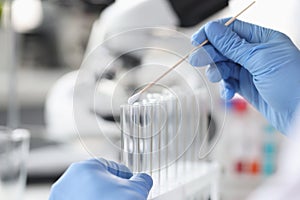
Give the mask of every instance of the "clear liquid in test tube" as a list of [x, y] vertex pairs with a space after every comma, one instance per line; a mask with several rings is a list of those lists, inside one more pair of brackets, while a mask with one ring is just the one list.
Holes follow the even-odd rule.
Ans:
[[178, 133], [178, 104], [177, 100], [174, 95], [169, 95], [168, 98], [166, 108], [167, 112], [167, 124], [166, 122], [167, 128], [166, 126], [167, 132], [167, 166], [168, 168], [166, 172], [168, 177], [175, 177], [176, 167], [175, 168], [177, 157], [177, 147], [179, 142], [177, 137]]
[[133, 170], [134, 161], [133, 157], [134, 155], [133, 138], [131, 130], [132, 130], [132, 118], [131, 114], [132, 106], [130, 105], [122, 105], [121, 108], [121, 143], [122, 155], [122, 159], [123, 163], [127, 166], [132, 170]]
[[132, 122], [131, 131], [133, 142], [133, 172], [139, 172], [141, 171], [141, 167], [140, 158], [142, 156], [140, 150], [140, 128], [141, 124], [140, 123], [140, 103], [134, 103], [131, 110]]
[[153, 107], [146, 102], [142, 102], [140, 106], [140, 150], [141, 154], [140, 158], [141, 166], [141, 171], [149, 173], [151, 176], [152, 172], [152, 126], [151, 128], [152, 121], [152, 117], [151, 115], [153, 111]]
[[128, 166], [133, 172], [152, 171], [152, 164], [149, 159], [151, 155], [151, 151], [152, 147], [150, 146], [152, 138], [151, 137], [151, 121], [150, 123], [152, 108], [151, 110], [151, 106], [145, 104], [138, 102], [132, 105], [125, 105], [121, 106], [121, 136], [122, 158], [124, 164]]
[[159, 185], [160, 183], [160, 179], [161, 159], [160, 155], [161, 141], [161, 107], [157, 97], [151, 96], [152, 97], [148, 99], [150, 104], [152, 108], [151, 117], [151, 140], [152, 153], [151, 151], [152, 157], [152, 163], [153, 179], [157, 180], [157, 184]]

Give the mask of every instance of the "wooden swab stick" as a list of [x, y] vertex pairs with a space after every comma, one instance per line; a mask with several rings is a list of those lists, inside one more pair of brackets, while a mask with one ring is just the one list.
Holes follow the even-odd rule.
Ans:
[[[189, 52], [182, 58], [170, 68], [156, 79], [154, 81], [150, 83], [137, 93], [132, 96], [128, 99], [128, 103], [131, 104], [132, 104], [137, 101], [142, 93], [143, 93], [159, 81], [178, 66], [185, 60], [189, 57], [190, 54], [199, 49], [209, 42], [207, 39], [206, 40], [201, 43], [201, 44], [194, 48]], [[236, 20], [237, 18], [238, 17], [248, 9], [256, 2], [254, 1], [246, 7], [236, 15], [228, 20], [228, 21], [223, 25], [228, 26]]]

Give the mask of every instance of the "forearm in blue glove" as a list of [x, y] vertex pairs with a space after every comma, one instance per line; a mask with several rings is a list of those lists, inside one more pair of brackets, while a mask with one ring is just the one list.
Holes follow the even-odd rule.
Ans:
[[[289, 38], [282, 33], [276, 31], [251, 24], [237, 20], [228, 27], [222, 25], [229, 19], [223, 19], [215, 22], [211, 22], [207, 24], [192, 36], [192, 44], [196, 46], [206, 39], [208, 39], [210, 43], [204, 46], [204, 48], [215, 64], [210, 66], [207, 70], [207, 76], [213, 82], [217, 82], [223, 79], [223, 89], [222, 94], [225, 99], [231, 99], [236, 92], [240, 94], [244, 97], [254, 106], [279, 130], [285, 134], [300, 98], [300, 52]], [[202, 49], [193, 53], [190, 58], [190, 63], [194, 66], [204, 66], [210, 64], [204, 54]]]
[[153, 183], [152, 179], [149, 175], [142, 173], [135, 175], [132, 174], [129, 169], [125, 166], [111, 161], [107, 161], [103, 159], [95, 159], [72, 164], [57, 182], [52, 187], [49, 200], [101, 200], [99, 199], [108, 200], [114, 200], [118, 199], [127, 200], [146, 200]]

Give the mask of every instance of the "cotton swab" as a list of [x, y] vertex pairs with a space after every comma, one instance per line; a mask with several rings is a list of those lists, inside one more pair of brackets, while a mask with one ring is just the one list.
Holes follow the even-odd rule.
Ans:
[[[141, 90], [132, 96], [128, 99], [128, 104], [132, 104], [137, 101], [140, 97], [142, 93], [143, 93], [159, 81], [178, 66], [185, 60], [189, 57], [190, 54], [199, 49], [209, 42], [210, 41], [206, 40], [201, 43], [201, 44], [194, 48], [189, 52], [182, 58], [170, 68], [156, 79], [152, 82], [150, 83]], [[236, 20], [237, 18], [238, 17], [248, 9], [256, 2], [254, 1], [246, 7], [236, 15], [228, 20], [228, 21], [223, 25], [228, 26]]]

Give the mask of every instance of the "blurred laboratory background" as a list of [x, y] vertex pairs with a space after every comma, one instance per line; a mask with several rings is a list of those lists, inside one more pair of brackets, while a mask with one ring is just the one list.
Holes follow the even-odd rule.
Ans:
[[[121, 137], [120, 118], [120, 105], [126, 104], [127, 98], [140, 86], [154, 79], [177, 60], [192, 48], [189, 37], [206, 22], [220, 18], [233, 16], [250, 1], [234, 0], [188, 0], [184, 1], [176, 0], [0, 0], [0, 125], [14, 129], [21, 128], [30, 131], [30, 148], [26, 166], [27, 176], [26, 186], [19, 200], [40, 200], [48, 198], [51, 186], [71, 163], [93, 157], [103, 157], [121, 162], [124, 157], [121, 146], [124, 142]], [[206, 140], [208, 156], [202, 159], [207, 173], [219, 173], [217, 181], [218, 187], [201, 196], [201, 191], [194, 193], [202, 197], [192, 199], [243, 199], [275, 172], [278, 154], [281, 144], [286, 139], [242, 98], [237, 95], [231, 102], [225, 102], [219, 97], [218, 84], [209, 83], [200, 75], [191, 74], [190, 65], [186, 62], [182, 68], [177, 71], [185, 77], [173, 75], [161, 82], [165, 85], [181, 90], [189, 91], [186, 87], [193, 91], [199, 88], [205, 88], [207, 98], [200, 101], [207, 107], [201, 113], [199, 119], [205, 122], [199, 125], [209, 127], [207, 132], [208, 136], [200, 140]], [[300, 29], [298, 25], [300, 2], [296, 0], [275, 1], [271, 0], [257, 0], [256, 4], [238, 19], [279, 30], [290, 36], [295, 44], [300, 48]], [[0, 179], [0, 199], [9, 199], [1, 196], [1, 180]], [[198, 71], [204, 75], [205, 68]], [[113, 66], [107, 67], [109, 62], [113, 62]], [[154, 88], [153, 93], [162, 92]], [[157, 49], [168, 49], [169, 53], [161, 50]], [[147, 50], [140, 51], [141, 46]], [[155, 51], [149, 47], [157, 47]], [[152, 69], [149, 64], [156, 65]]]

